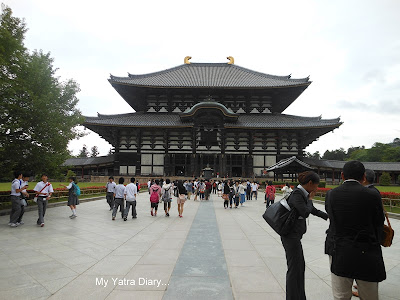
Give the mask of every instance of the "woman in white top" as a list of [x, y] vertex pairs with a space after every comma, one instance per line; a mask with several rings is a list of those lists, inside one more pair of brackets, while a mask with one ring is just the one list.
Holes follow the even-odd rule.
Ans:
[[68, 201], [67, 205], [70, 207], [72, 214], [71, 216], [68, 216], [72, 219], [77, 217], [76, 210], [76, 205], [79, 205], [79, 201], [78, 197], [76, 193], [76, 188], [75, 177], [69, 177], [68, 179], [70, 183], [69, 184], [68, 186], [61, 184], [59, 185], [62, 186], [63, 186], [68, 189], [69, 193], [68, 194]]
[[282, 188], [283, 196], [284, 199], [288, 199], [289, 196], [293, 190], [291, 188], [289, 184], [290, 183], [286, 183], [286, 185]]
[[246, 188], [247, 188], [244, 182], [241, 182], [238, 187], [238, 190], [240, 198], [240, 202], [241, 206], [243, 206], [243, 202], [244, 203], [246, 199], [245, 200], [246, 192]]

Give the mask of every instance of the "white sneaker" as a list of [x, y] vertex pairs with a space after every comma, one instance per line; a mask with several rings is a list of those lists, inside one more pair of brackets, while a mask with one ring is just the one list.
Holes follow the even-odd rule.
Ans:
[[23, 225], [24, 223], [25, 222], [21, 221], [20, 220], [19, 225]]
[[18, 227], [18, 224], [16, 223], [11, 223], [10, 227]]
[[11, 224], [14, 224], [10, 222], [9, 221], [8, 226], [11, 226]]

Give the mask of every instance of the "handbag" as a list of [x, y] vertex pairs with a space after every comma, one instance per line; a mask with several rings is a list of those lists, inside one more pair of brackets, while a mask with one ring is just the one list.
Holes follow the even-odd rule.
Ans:
[[388, 225], [383, 224], [383, 231], [382, 238], [380, 242], [380, 244], [384, 247], [390, 247], [392, 244], [393, 239], [394, 235], [394, 231], [391, 226], [388, 216], [387, 212], [385, 210], [385, 214]]
[[297, 214], [295, 210], [291, 209], [286, 199], [282, 199], [281, 201], [275, 203], [268, 207], [263, 215], [264, 220], [272, 227], [272, 229], [281, 236], [287, 235], [293, 228], [295, 222], [297, 218]]
[[27, 205], [27, 201], [23, 198], [20, 199], [21, 203], [21, 207], [22, 206], [26, 207]]

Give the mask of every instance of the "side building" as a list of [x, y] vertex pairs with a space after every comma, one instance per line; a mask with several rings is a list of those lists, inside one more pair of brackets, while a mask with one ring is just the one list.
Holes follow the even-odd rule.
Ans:
[[319, 117], [305, 117], [283, 114], [284, 110], [297, 99], [311, 83], [310, 78], [294, 79], [289, 76], [275, 76], [254, 71], [235, 65], [232, 58], [229, 63], [190, 63], [186, 57], [185, 64], [166, 70], [149, 74], [118, 77], [111, 75], [109, 82], [135, 112], [115, 115], [100, 114], [96, 117], [87, 117], [83, 125], [97, 133], [114, 147], [112, 174], [109, 170], [107, 175], [162, 176], [201, 176], [205, 168], [211, 168], [215, 177], [256, 177], [264, 174], [268, 168], [282, 159], [293, 156], [302, 156], [304, 148], [321, 136], [339, 127], [342, 123], [339, 118], [333, 119], [323, 119]]

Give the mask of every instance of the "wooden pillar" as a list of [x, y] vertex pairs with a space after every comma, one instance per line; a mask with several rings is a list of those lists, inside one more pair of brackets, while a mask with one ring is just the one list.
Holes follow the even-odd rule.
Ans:
[[241, 170], [242, 168], [241, 178], [243, 179], [245, 177], [246, 171], [246, 155], [242, 155], [242, 163]]
[[335, 172], [333, 168], [332, 170], [332, 181], [333, 185], [335, 181]]

